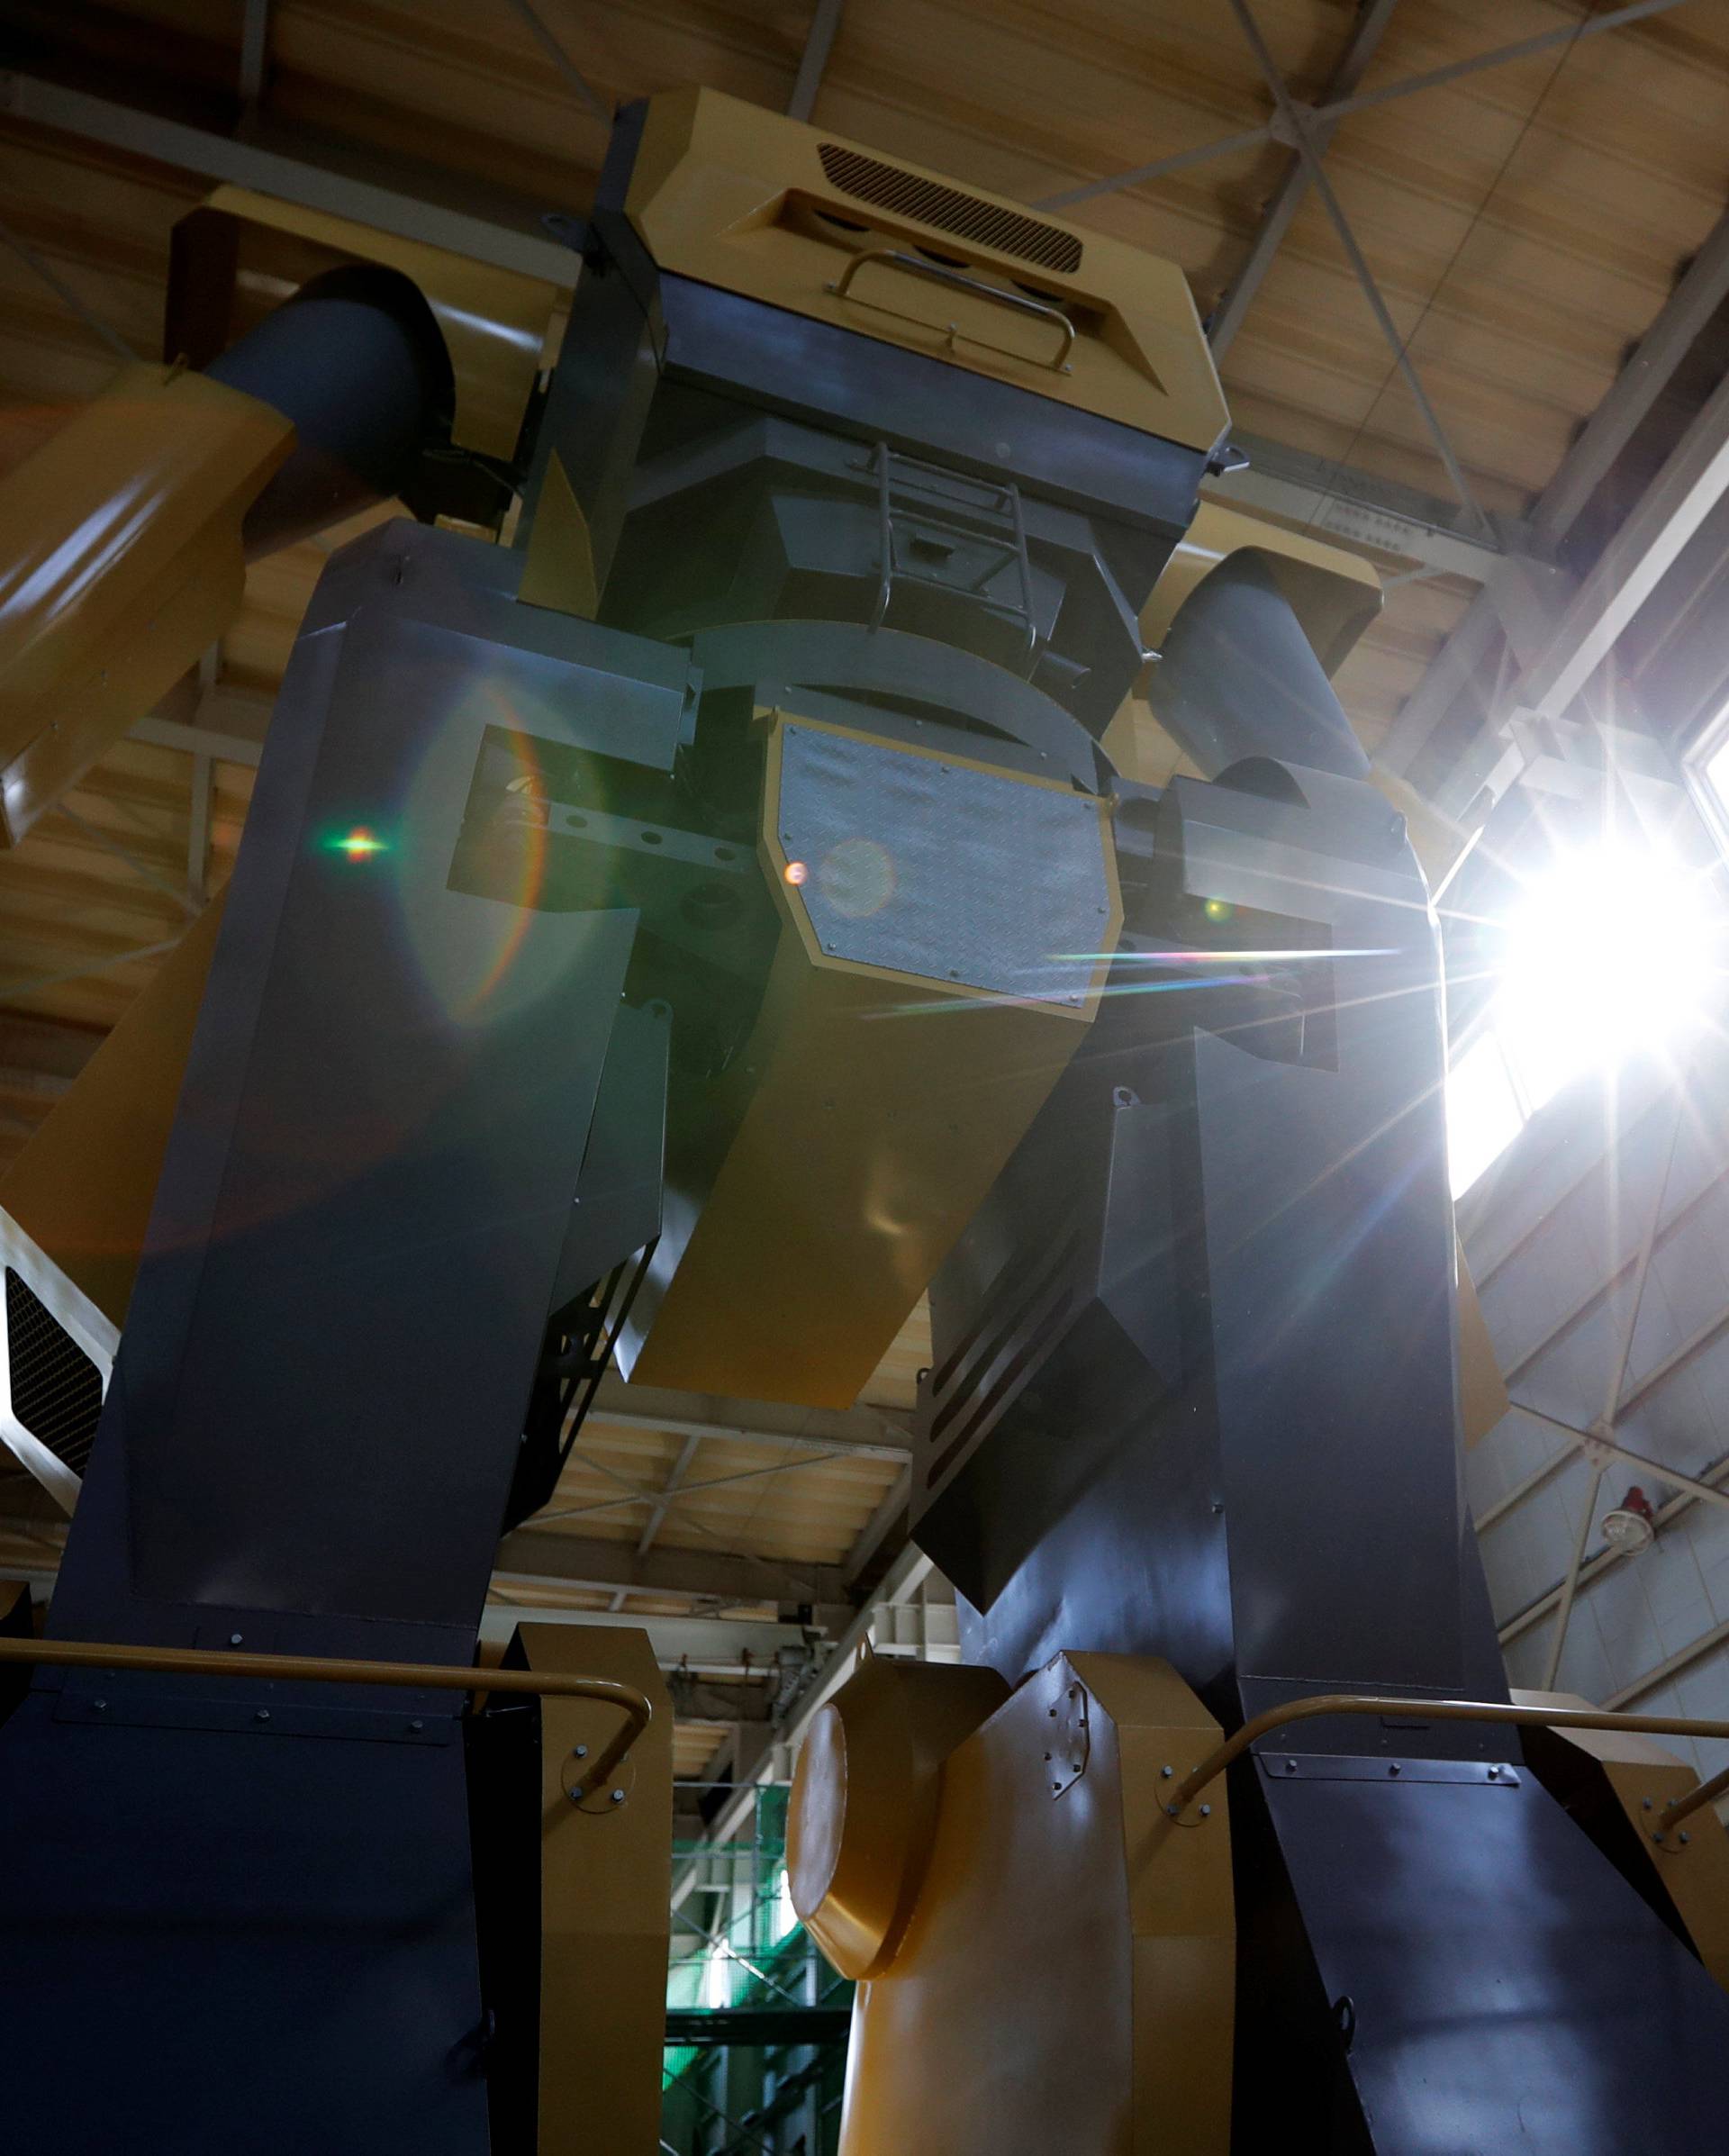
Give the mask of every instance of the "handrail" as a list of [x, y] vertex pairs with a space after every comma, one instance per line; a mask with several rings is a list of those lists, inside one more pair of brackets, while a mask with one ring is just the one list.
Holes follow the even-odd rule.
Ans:
[[[861, 267], [875, 261], [1057, 325], [1064, 336], [1061, 345], [1050, 361], [1030, 361], [1062, 373], [1071, 373], [1069, 359], [1078, 336], [1073, 321], [1061, 308], [1003, 288], [960, 271], [892, 248], [867, 248], [853, 254], [838, 277], [824, 287], [837, 300], [847, 300], [890, 313], [900, 313], [879, 303], [856, 300], [850, 288]], [[1011, 358], [1025, 358], [1024, 355], [957, 331], [951, 323], [948, 332], [951, 341], [957, 336]]]
[[562, 1672], [330, 1657], [0, 1636], [0, 1661], [115, 1671], [131, 1670], [466, 1691], [509, 1692], [594, 1699], [621, 1708], [627, 1721], [584, 1777], [584, 1789], [589, 1796], [604, 1788], [653, 1718], [653, 1704], [639, 1689], [617, 1680]]
[[[1527, 1707], [1507, 1703], [1358, 1694], [1310, 1695], [1255, 1715], [1222, 1743], [1179, 1783], [1164, 1809], [1176, 1819], [1196, 1796], [1262, 1737], [1293, 1722], [1340, 1715], [1395, 1716], [1404, 1720], [1463, 1720], [1561, 1728], [1580, 1728], [1729, 1739], [1729, 1721], [1620, 1713], [1598, 1709]], [[1729, 1786], [1728, 1771], [1667, 1806], [1662, 1817], [1674, 1825]]]

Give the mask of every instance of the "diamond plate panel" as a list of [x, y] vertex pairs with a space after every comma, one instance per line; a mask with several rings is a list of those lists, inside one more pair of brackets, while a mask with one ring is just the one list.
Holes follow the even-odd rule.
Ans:
[[1057, 787], [962, 765], [810, 722], [789, 722], [781, 729], [780, 835], [797, 894], [823, 951], [844, 959], [1032, 1001], [1080, 1005], [1088, 992], [1111, 907], [1104, 832], [1097, 802]]

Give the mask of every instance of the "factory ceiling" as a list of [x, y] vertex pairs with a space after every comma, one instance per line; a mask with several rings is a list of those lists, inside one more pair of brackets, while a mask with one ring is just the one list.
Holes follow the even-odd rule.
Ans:
[[[1060, 9], [1023, 0], [149, 0], [101, 7], [10, 0], [0, 32], [0, 471], [25, 458], [109, 379], [122, 353], [161, 356], [174, 228], [225, 180], [557, 275], [557, 218], [588, 207], [614, 104], [687, 81], [707, 84], [1176, 259], [1207, 319], [1237, 435], [1253, 464], [1218, 490], [1359, 548], [1384, 574], [1386, 609], [1339, 675], [1341, 697], [1369, 749], [1457, 813], [1507, 748], [1483, 693], [1561, 717], [1661, 578], [1684, 556], [1692, 611], [1715, 573], [1721, 430], [1709, 355], [1729, 281], [1729, 18], [1708, 0], [1589, 6], [1574, 0], [1075, 0]], [[928, 1335], [918, 1313], [850, 1417], [791, 1416], [738, 1402], [606, 1398], [548, 1511], [501, 1553], [498, 1603], [663, 1614], [809, 1608], [833, 1635], [897, 1551], [909, 1409]], [[254, 564], [241, 615], [200, 669], [0, 863], [0, 1171], [231, 868], [270, 704], [315, 580], [340, 531]], [[51, 1573], [57, 1534], [18, 1477], [0, 1534], [0, 1566]], [[1114, 741], [1141, 776], [1163, 777], [1174, 754], [1142, 706], [1126, 709]], [[716, 1731], [692, 1715], [680, 1742], [686, 1769], [709, 1758]], [[1646, 621], [1638, 662], [1649, 671], [1666, 648]]]

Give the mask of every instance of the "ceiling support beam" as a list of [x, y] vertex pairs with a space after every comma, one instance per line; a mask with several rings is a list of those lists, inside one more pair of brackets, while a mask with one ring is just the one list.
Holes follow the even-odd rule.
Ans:
[[817, 0], [794, 84], [786, 107], [788, 117], [808, 123], [828, 60], [844, 10], [844, 0]]
[[562, 44], [529, 0], [508, 0], [557, 72], [592, 115], [609, 123], [611, 116], [609, 107], [584, 77]]
[[1310, 131], [1321, 117], [1300, 110], [1290, 97], [1247, 0], [1229, 0], [1229, 5], [1273, 99], [1284, 131], [1290, 135], [1386, 341], [1418, 410], [1457, 497], [1475, 525], [1492, 537], [1492, 527], [1476, 500], [1462, 464], [1409, 354], [1408, 340], [1400, 334], [1376, 279], [1322, 163], [1322, 151]]
[[[1725, 212], [1682, 276], [1540, 498], [1531, 520], [1536, 551], [1546, 552], [1565, 540], [1607, 475], [1649, 415], [1707, 322], [1729, 297], [1729, 212]], [[1454, 801], [1477, 788], [1474, 775], [1431, 774], [1421, 769], [1432, 740], [1470, 690], [1473, 680], [1502, 637], [1495, 599], [1480, 591], [1399, 714], [1377, 758], [1390, 772], [1411, 779], [1433, 797], [1444, 790]], [[1455, 766], [1499, 713], [1479, 712], [1453, 755]]]
[[1656, 477], [1580, 588], [1543, 656], [1525, 673], [1513, 700], [1516, 709], [1552, 721], [1564, 718], [1627, 627], [1729, 486], [1729, 377], [1725, 377], [1696, 417]]
[[[1683, 0], [1634, 0], [1632, 4], [1598, 16], [1579, 19], [1506, 46], [1362, 93], [1331, 100], [1313, 109], [1308, 118], [1316, 124], [1335, 122], [1348, 115], [1460, 79], [1464, 77], [1640, 22], [1683, 4]], [[1129, 170], [1040, 199], [1035, 207], [1055, 210], [1139, 185], [1197, 164], [1254, 148], [1278, 138], [1271, 122], [1163, 157]]]
[[[401, 172], [388, 186], [344, 171], [325, 149], [288, 137], [292, 149], [269, 149], [19, 73], [0, 73], [0, 113], [209, 178], [230, 183], [571, 289], [576, 281], [580, 261], [570, 249], [536, 233], [544, 204], [523, 199], [511, 203], [510, 222], [429, 200], [416, 176]], [[496, 190], [472, 190], [497, 202]]]
[[1231, 438], [1251, 458], [1248, 467], [1207, 478], [1201, 491], [1208, 497], [1267, 512], [1360, 550], [1403, 558], [1429, 574], [1462, 577], [1480, 585], [1499, 575], [1513, 559], [1534, 544], [1531, 531], [1516, 520], [1495, 515], [1492, 534], [1471, 523], [1456, 505], [1400, 483], [1369, 475], [1326, 458], [1234, 429]]
[[609, 1593], [621, 1587], [631, 1592], [673, 1595], [732, 1606], [838, 1603], [846, 1599], [836, 1567], [792, 1560], [781, 1562], [715, 1549], [656, 1547], [639, 1558], [631, 1541], [603, 1539], [526, 1526], [515, 1529], [500, 1542], [493, 1575], [504, 1591], [512, 1584], [584, 1589]]
[[910, 1455], [911, 1436], [886, 1411], [860, 1407], [846, 1410], [810, 1409], [769, 1402], [747, 1402], [713, 1395], [700, 1395], [630, 1384], [611, 1372], [602, 1379], [586, 1426], [643, 1430], [660, 1434], [735, 1440], [754, 1445], [774, 1445], [901, 1463]]
[[[1216, 363], [1222, 360], [1236, 336], [1299, 209], [1310, 191], [1311, 180], [1306, 161], [1299, 152], [1267, 205], [1244, 262], [1208, 320], [1207, 333]], [[1329, 81], [1326, 95], [1328, 100], [1341, 99], [1355, 89], [1380, 43], [1399, 0], [1364, 0], [1348, 44]], [[1338, 122], [1320, 121], [1310, 130], [1315, 150], [1324, 154]]]
[[271, 0], [244, 0], [239, 85], [242, 107], [249, 113], [260, 102], [267, 79], [269, 23]]

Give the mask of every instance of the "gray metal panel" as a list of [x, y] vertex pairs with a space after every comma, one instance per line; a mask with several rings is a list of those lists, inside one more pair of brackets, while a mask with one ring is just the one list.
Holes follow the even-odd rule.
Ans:
[[780, 813], [782, 846], [809, 870], [796, 894], [824, 950], [842, 958], [1038, 1001], [1079, 1004], [1089, 988], [1109, 901], [1099, 804], [1085, 795], [980, 771], [814, 726], [788, 722], [782, 733]]
[[1634, 1891], [1533, 1779], [1513, 1790], [1458, 1782], [1392, 1782], [1383, 1774], [1364, 1781], [1273, 1778], [1263, 1785], [1328, 2003], [1348, 2000], [1352, 2035], [1346, 2058], [1377, 2156], [1699, 2156], [1729, 2146], [1729, 2091], [1721, 2070], [1729, 2042], [1729, 2001]]
[[[113, 1391], [54, 1607], [57, 1629], [89, 1636], [185, 1636], [187, 1604], [293, 1612], [294, 1645], [389, 1653], [377, 1620], [439, 1630], [419, 1652], [466, 1660], [487, 1578], [636, 918], [632, 910], [556, 914], [451, 889], [448, 881], [482, 742], [499, 726], [550, 744], [668, 763], [684, 700], [660, 652], [622, 635], [516, 606], [496, 586], [500, 550], [398, 524], [358, 543], [334, 563], [289, 673], [223, 924]], [[358, 824], [385, 850], [352, 860], [331, 842]], [[647, 654], [661, 681], [620, 680], [611, 661]], [[501, 643], [519, 623], [559, 655]]]
[[1031, 493], [1176, 539], [1193, 515], [1206, 454], [877, 339], [691, 280], [664, 274], [659, 289], [666, 322], [666, 374], [825, 423], [866, 441], [885, 439], [896, 449], [933, 455], [947, 466], [1018, 484]]
[[[367, 1741], [261, 1730], [220, 1735], [213, 1727], [77, 1726], [56, 1720], [51, 1689], [29, 1698], [0, 1731], [0, 2078], [7, 2088], [8, 2146], [61, 2156], [485, 2156], [486, 2083], [475, 2067], [483, 2007], [477, 1979], [463, 1752], [450, 1694], [425, 1711], [446, 1742]], [[140, 1680], [115, 1680], [111, 1706], [122, 1711]]]

